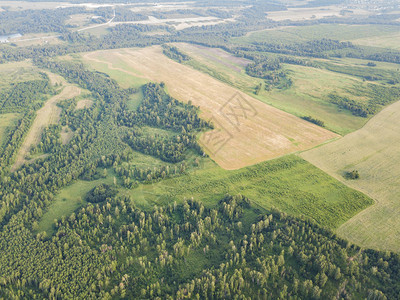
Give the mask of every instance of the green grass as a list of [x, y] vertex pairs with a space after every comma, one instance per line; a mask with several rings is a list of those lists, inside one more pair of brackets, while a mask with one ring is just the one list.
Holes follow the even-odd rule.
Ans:
[[324, 121], [326, 128], [342, 135], [345, 135], [362, 127], [369, 119], [352, 115], [349, 111], [341, 109], [337, 106], [329, 102], [326, 96], [330, 93], [336, 93], [342, 96], [346, 96], [352, 99], [354, 98], [352, 91], [367, 84], [358, 79], [348, 75], [333, 72], [309, 67], [290, 65], [284, 67], [290, 72], [290, 76], [293, 81], [293, 85], [289, 89], [283, 90], [275, 89], [270, 92], [263, 92], [258, 95], [253, 96], [266, 103], [299, 117], [310, 115]]
[[39, 75], [40, 70], [34, 66], [28, 61], [21, 62], [15, 62], [3, 64], [0, 64], [0, 79], [1, 77], [0, 86], [0, 93], [4, 88], [8, 88], [10, 84], [32, 80], [40, 78], [40, 73]]
[[142, 101], [144, 96], [141, 88], [139, 88], [137, 93], [132, 94], [129, 98], [127, 102], [127, 106], [130, 110], [135, 111], [137, 111], [136, 110]]
[[399, 31], [397, 26], [383, 25], [347, 25], [328, 24], [324, 25], [299, 26], [291, 27], [280, 27], [280, 28], [264, 30], [252, 32], [245, 36], [232, 39], [232, 42], [248, 44], [255, 42], [280, 43], [290, 43], [301, 42], [309, 40], [327, 38], [344, 41], [345, 40], [353, 40], [371, 37], [378, 37], [392, 33], [395, 33]]
[[[87, 203], [84, 198], [87, 193], [96, 186], [103, 183], [110, 184], [108, 185], [114, 184], [114, 178], [116, 175], [113, 169], [108, 169], [106, 178], [90, 181], [82, 180], [78, 180], [66, 187], [62, 189], [48, 209], [44, 214], [39, 223], [39, 227], [38, 232], [46, 231], [48, 233], [53, 232], [54, 219], [59, 219], [63, 216], [69, 216], [78, 208]], [[129, 163], [139, 168], [150, 169], [164, 165], [169, 165], [172, 170], [176, 166], [180, 166], [181, 162], [176, 164], [164, 162], [159, 159], [133, 150], [133, 158]], [[198, 156], [191, 150], [186, 153], [187, 171], [190, 172], [196, 169], [194, 165], [194, 161]], [[139, 206], [149, 210], [152, 206], [144, 199], [136, 199], [135, 203]], [[131, 191], [119, 186], [119, 190], [120, 194], [129, 195]], [[149, 132], [163, 134], [164, 131], [160, 129], [146, 128]], [[200, 160], [200, 165], [204, 165], [203, 160]], [[117, 178], [117, 184], [120, 183], [118, 176]], [[170, 134], [166, 130], [165, 133]]]
[[114, 173], [110, 170], [108, 170], [108, 174], [106, 178], [90, 181], [79, 180], [61, 190], [59, 194], [56, 195], [55, 199], [48, 209], [44, 214], [41, 219], [39, 223], [38, 232], [44, 231], [48, 234], [54, 231], [53, 225], [55, 219], [59, 219], [63, 217], [63, 216], [67, 217], [73, 213], [77, 209], [83, 205], [87, 203], [84, 198], [87, 192], [88, 192], [96, 186], [102, 183], [113, 184], [114, 178]]
[[[301, 117], [310, 115], [324, 121], [326, 128], [339, 134], [344, 135], [361, 128], [369, 119], [355, 116], [348, 111], [339, 108], [328, 101], [327, 94], [334, 92], [342, 96], [353, 97], [350, 91], [363, 84], [362, 79], [350, 75], [318, 68], [284, 64], [284, 68], [288, 71], [293, 82], [293, 86], [288, 89], [275, 89], [266, 92], [263, 88], [258, 95], [254, 94], [255, 88], [258, 84], [265, 82], [261, 79], [252, 77], [246, 74], [244, 68], [239, 72], [233, 70], [211, 59], [206, 59], [193, 51], [190, 51], [190, 47], [183, 45], [176, 45], [182, 47], [193, 59], [187, 64], [196, 69], [233, 86], [265, 103], [297, 116]], [[346, 65], [346, 72], [356, 72], [360, 76], [360, 66], [354, 67], [351, 65]], [[393, 71], [384, 69], [379, 72], [387, 75]], [[326, 61], [316, 60], [318, 63], [329, 64]], [[209, 51], [208, 55], [217, 55], [213, 52]]]
[[9, 113], [5, 114], [0, 114], [0, 146], [2, 146], [5, 141], [7, 130], [9, 128], [13, 127], [16, 123], [19, 118], [20, 114], [14, 113]]
[[214, 165], [210, 164], [203, 169], [192, 172], [187, 176], [183, 176], [148, 185], [142, 185], [128, 192], [135, 203], [140, 207], [144, 202], [148, 208], [157, 205], [164, 205], [175, 201], [181, 202], [186, 198], [193, 197], [208, 206], [214, 206], [225, 194], [242, 194], [250, 198], [257, 206], [267, 209], [274, 207], [291, 214], [298, 215], [303, 215], [314, 220], [323, 226], [334, 229], [360, 211], [373, 203], [371, 199], [360, 193], [349, 188], [300, 158], [293, 155], [234, 171], [226, 171]]
[[[149, 82], [149, 80], [141, 77], [141, 74], [136, 74], [132, 73], [122, 72], [120, 71], [126, 69], [126, 63], [118, 57], [114, 56], [112, 62], [112, 68], [106, 63], [91, 59], [86, 59], [85, 57], [81, 57], [81, 59], [93, 69], [104, 73], [108, 75], [113, 79], [117, 81], [123, 88], [139, 88], [143, 85]], [[125, 51], [122, 48], [121, 52]]]

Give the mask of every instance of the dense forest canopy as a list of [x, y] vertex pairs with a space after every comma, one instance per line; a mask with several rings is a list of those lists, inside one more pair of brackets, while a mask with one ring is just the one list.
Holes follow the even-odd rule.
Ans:
[[[397, 299], [400, 294], [400, 256], [396, 253], [361, 248], [339, 237], [322, 223], [259, 205], [259, 199], [250, 199], [240, 193], [203, 203], [191, 197], [169, 201], [174, 193], [154, 202], [133, 198], [130, 191], [177, 178], [195, 178], [197, 170], [208, 164], [219, 171], [199, 141], [201, 133], [219, 128], [213, 122], [202, 117], [202, 111], [190, 101], [182, 102], [170, 95], [171, 87], [162, 82], [140, 81], [124, 86], [112, 77], [81, 61], [80, 54], [92, 51], [161, 45], [163, 54], [176, 63], [200, 67], [198, 61], [179, 47], [179, 43], [216, 48], [235, 58], [249, 60], [237, 73], [256, 83], [249, 92], [255, 97], [268, 92], [288, 92], [297, 84], [290, 66], [313, 68], [353, 76], [361, 90], [348, 89], [346, 95], [334, 91], [317, 101], [328, 107], [365, 121], [400, 97], [400, 76], [395, 68], [384, 70], [377, 65], [381, 62], [400, 65], [400, 50], [360, 45], [342, 38], [314, 36], [289, 40], [241, 40], [253, 32], [290, 26], [300, 27], [327, 24], [400, 26], [399, 14], [388, 12], [398, 4], [389, 2], [376, 14], [351, 17], [343, 10], [339, 16], [293, 20], [275, 20], [267, 14], [293, 9], [283, 1], [196, 0], [194, 8], [185, 1], [177, 1], [171, 10], [156, 10], [154, 1], [139, 0], [123, 5], [119, 1], [99, 0], [98, 4], [111, 4], [87, 9], [80, 0], [73, 0], [54, 9], [21, 9], [4, 5], [0, 12], [0, 35], [19, 33], [39, 43], [25, 44], [16, 40], [0, 45], [0, 67], [18, 62], [30, 64], [39, 71], [34, 79], [16, 80], [18, 71], [11, 74], [0, 88], [0, 115], [15, 118], [0, 135], [0, 298], [9, 299], [295, 299]], [[36, 142], [28, 147], [22, 165], [16, 165], [17, 156], [31, 130], [39, 111], [49, 99], [58, 95], [67, 86], [73, 86], [83, 93], [57, 102], [53, 120], [41, 128]], [[159, 20], [210, 17], [214, 23], [180, 28], [172, 21], [164, 23]], [[308, 2], [300, 8], [339, 5], [355, 6], [357, 1], [325, 0]], [[300, 121], [321, 130], [327, 126], [322, 117], [302, 113]], [[64, 191], [78, 183], [74, 204], [69, 203]], [[351, 67], [335, 64], [340, 59], [355, 59], [364, 63]], [[265, 185], [274, 186], [274, 182], [266, 182], [256, 171], [249, 175]], [[354, 182], [363, 176], [356, 169], [346, 175]], [[84, 21], [83, 25], [70, 25], [73, 18]], [[208, 187], [212, 193], [218, 189], [211, 183]], [[47, 42], [50, 33], [56, 42]], [[203, 188], [208, 182], [197, 183]], [[100, 31], [88, 31], [93, 26]]]

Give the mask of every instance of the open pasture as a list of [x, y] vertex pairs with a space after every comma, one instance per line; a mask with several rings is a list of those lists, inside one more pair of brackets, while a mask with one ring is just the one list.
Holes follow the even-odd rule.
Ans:
[[2, 146], [5, 141], [5, 138], [8, 127], [9, 128], [16, 124], [17, 120], [20, 115], [16, 113], [9, 113], [5, 114], [0, 114], [0, 146]]
[[302, 159], [293, 155], [284, 157], [237, 170], [228, 171], [207, 163], [203, 169], [191, 172], [187, 175], [152, 184], [142, 185], [127, 192], [139, 207], [146, 203], [145, 207], [150, 208], [154, 205], [164, 205], [175, 201], [179, 203], [186, 199], [193, 197], [197, 200], [201, 200], [206, 205], [212, 207], [226, 194], [241, 194], [250, 198], [253, 203], [260, 208], [267, 209], [275, 207], [282, 211], [299, 216], [303, 215], [314, 220], [322, 226], [334, 229], [360, 211], [373, 203], [371, 199], [364, 195], [347, 187]]
[[297, 7], [293, 8], [289, 8], [284, 11], [276, 11], [268, 12], [267, 17], [272, 20], [277, 21], [289, 20], [296, 21], [316, 19], [320, 19], [325, 17], [334, 16], [340, 16], [341, 7], [337, 6], [326, 6], [324, 7], [311, 7], [301, 8]]
[[[212, 120], [216, 129], [201, 135], [200, 142], [210, 156], [222, 167], [226, 169], [236, 169], [287, 154], [311, 148], [338, 136], [333, 133], [261, 102], [252, 97], [245, 94], [232, 87], [194, 69], [171, 60], [162, 54], [161, 47], [150, 47], [145, 49], [135, 50], [129, 49], [105, 51], [96, 51], [82, 56], [88, 62], [94, 61], [95, 63], [104, 62], [110, 67], [113, 72], [119, 71], [122, 77], [125, 74], [141, 77], [150, 81], [164, 82], [170, 94], [178, 100], [186, 102], [190, 101], [195, 105], [200, 106], [203, 118]], [[116, 68], [112, 62], [115, 58], [124, 63]]]
[[54, 220], [62, 217], [66, 217], [70, 216], [73, 212], [81, 206], [86, 203], [85, 198], [86, 193], [87, 193], [96, 186], [103, 183], [107, 184], [112, 185], [114, 180], [114, 174], [110, 171], [107, 177], [96, 180], [91, 181], [79, 180], [73, 184], [63, 189], [56, 197], [46, 212], [45, 212], [38, 225], [39, 225], [38, 232], [44, 231], [49, 234], [53, 231]]
[[393, 49], [398, 50], [400, 49], [400, 28], [398, 31], [393, 33], [385, 34], [379, 36], [367, 37], [362, 38], [353, 40], [352, 41], [354, 44], [373, 47], [377, 47]]
[[4, 88], [9, 88], [11, 84], [25, 81], [34, 80], [40, 78], [39, 69], [31, 64], [29, 61], [24, 61], [22, 62], [14, 62], [10, 63], [0, 64], [0, 79], [1, 77], [0, 86], [0, 93]]
[[268, 29], [250, 32], [242, 37], [232, 38], [232, 42], [237, 43], [251, 43], [255, 42], [278, 43], [290, 43], [303, 42], [309, 40], [321, 39], [329, 37], [331, 39], [343, 41], [356, 41], [360, 39], [367, 39], [367, 38], [380, 40], [379, 38], [386, 35], [395, 34], [399, 32], [398, 26], [390, 25], [364, 25], [322, 24], [320, 25], [298, 26], [287, 26]]
[[213, 48], [196, 45], [185, 43], [175, 43], [174, 45], [182, 51], [190, 56], [192, 59], [184, 63], [185, 64], [199, 71], [207, 74], [221, 81], [239, 89], [244, 92], [251, 94], [254, 90], [256, 86], [263, 82], [262, 79], [251, 77], [245, 73], [245, 67], [253, 61], [242, 58], [236, 57], [229, 53], [219, 48]]
[[[336, 93], [341, 96], [353, 97], [352, 90], [356, 87], [358, 88], [368, 83], [363, 83], [362, 79], [348, 74], [343, 74], [321, 68], [308, 67], [296, 65], [284, 64], [284, 69], [288, 72], [293, 84], [289, 89], [275, 89], [266, 92], [263, 88], [258, 95], [254, 95], [254, 91], [256, 86], [264, 83], [264, 80], [247, 75], [245, 71], [245, 66], [250, 61], [236, 57], [220, 49], [202, 47], [181, 43], [175, 45], [185, 53], [187, 53], [193, 59], [185, 63], [190, 66], [219, 80], [229, 84], [254, 97], [265, 103], [292, 114], [296, 116], [301, 117], [310, 115], [324, 121], [326, 128], [342, 135], [346, 134], [362, 127], [367, 120], [366, 118], [358, 117], [345, 110], [339, 108], [335, 105], [326, 100], [329, 93]], [[348, 69], [354, 68], [354, 65], [349, 65]], [[344, 64], [340, 60], [337, 64]], [[331, 63], [331, 60], [325, 60]], [[380, 64], [377, 68], [381, 68]]]
[[[348, 185], [368, 195], [376, 201], [374, 205], [360, 213], [341, 226], [338, 230], [338, 234], [361, 246], [384, 250], [392, 250], [398, 252], [400, 248], [400, 222], [398, 217], [400, 212], [400, 171], [399, 167], [400, 161], [400, 102], [396, 102], [384, 109], [367, 123], [363, 128], [329, 144], [301, 153], [302, 157], [327, 173]], [[344, 178], [345, 173], [356, 169], [360, 173], [360, 178], [356, 180], [348, 180]]]

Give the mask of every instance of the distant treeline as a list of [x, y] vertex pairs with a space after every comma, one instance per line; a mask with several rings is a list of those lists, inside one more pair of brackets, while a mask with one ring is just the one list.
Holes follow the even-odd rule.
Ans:
[[190, 60], [190, 56], [187, 55], [181, 51], [176, 47], [175, 46], [163, 45], [163, 53], [170, 58], [180, 63]]

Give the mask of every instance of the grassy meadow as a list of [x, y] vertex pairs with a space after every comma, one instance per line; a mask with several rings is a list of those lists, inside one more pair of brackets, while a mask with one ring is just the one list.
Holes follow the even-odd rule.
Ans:
[[[300, 26], [293, 26], [281, 27], [251, 32], [242, 37], [233, 38], [231, 42], [243, 44], [249, 44], [262, 41], [269, 43], [275, 43], [279, 42], [284, 43], [288, 43], [303, 42], [309, 40], [327, 38], [345, 41], [353, 41], [356, 45], [358, 40], [366, 39], [375, 40], [377, 41], [376, 46], [381, 47], [385, 47], [385, 45], [379, 45], [378, 40], [388, 35], [394, 35], [399, 32], [398, 26], [390, 25], [353, 25], [324, 24], [320, 25]], [[361, 42], [360, 45], [364, 45]]]
[[[187, 102], [191, 101], [193, 105], [200, 107], [201, 117], [214, 123], [215, 129], [210, 133], [201, 135], [199, 139], [207, 154], [222, 167], [226, 169], [237, 169], [288, 154], [311, 148], [337, 137], [337, 135], [321, 127], [315, 125], [261, 102], [249, 95], [241, 92], [236, 88], [188, 66], [176, 62], [166, 57], [162, 52], [161, 47], [156, 46], [142, 49], [123, 49], [91, 52], [82, 56], [84, 61], [96, 68], [97, 63], [102, 62], [109, 70], [102, 70], [118, 81], [125, 74], [132, 77], [140, 76], [145, 79], [160, 82], [164, 82], [169, 94], [180, 101]], [[249, 112], [243, 114], [237, 101]], [[230, 108], [234, 110], [234, 117], [231, 116]], [[225, 144], [221, 147], [220, 138]], [[113, 72], [121, 72], [118, 76]], [[226, 112], [220, 112], [225, 108]]]
[[96, 186], [103, 183], [111, 185], [114, 184], [114, 179], [115, 175], [111, 170], [107, 170], [107, 177], [96, 180], [90, 181], [82, 180], [78, 180], [71, 185], [61, 190], [59, 194], [56, 195], [55, 199], [43, 215], [39, 223], [38, 232], [44, 231], [49, 234], [53, 232], [53, 228], [54, 220], [69, 216], [77, 209], [83, 205], [88, 203], [85, 200], [85, 195], [92, 189]]
[[0, 146], [3, 146], [3, 144], [5, 141], [7, 130], [13, 128], [16, 124], [19, 118], [20, 114], [16, 113], [9, 113], [5, 114], [0, 114]]
[[[341, 236], [359, 245], [376, 249], [385, 250], [400, 251], [400, 240], [397, 234], [400, 230], [400, 224], [397, 217], [400, 212], [399, 198], [400, 188], [400, 172], [399, 168], [400, 158], [399, 153], [400, 141], [398, 137], [400, 130], [400, 102], [396, 102], [384, 109], [374, 117], [361, 129], [339, 140], [301, 154], [302, 157], [319, 168], [347, 185], [364, 193], [376, 200], [376, 204], [357, 215], [341, 226], [337, 231]], [[356, 180], [345, 179], [344, 174], [356, 169], [360, 174], [360, 178]]]
[[[207, 207], [213, 207], [225, 194], [241, 194], [249, 197], [254, 205], [262, 210], [275, 208], [297, 216], [304, 216], [327, 228], [335, 229], [353, 216], [373, 203], [371, 199], [361, 193], [349, 188], [297, 156], [292, 155], [233, 171], [223, 170], [210, 160], [206, 160], [199, 169], [192, 169], [185, 175], [149, 184], [142, 184], [131, 190], [119, 186], [120, 195], [130, 196], [136, 205], [142, 209], [150, 210], [156, 205], [164, 205], [176, 201], [180, 203], [186, 198], [194, 198], [202, 201]], [[57, 195], [56, 200], [42, 218], [38, 228], [49, 231], [54, 219], [71, 213], [82, 204], [87, 192], [100, 183], [112, 184], [114, 176], [113, 172], [108, 172], [108, 178], [92, 181], [84, 181], [80, 180], [65, 188]], [[133, 160], [138, 163], [144, 157], [138, 157]]]
[[40, 77], [39, 73], [41, 70], [34, 66], [28, 61], [24, 61], [20, 62], [15, 62], [3, 64], [0, 64], [0, 79], [1, 77], [0, 86], [0, 93], [4, 88], [9, 88], [11, 84], [32, 80], [39, 79]]
[[[379, 87], [392, 86], [387, 83], [391, 80], [399, 78], [398, 65], [394, 64], [377, 62], [375, 67], [369, 67], [366, 60], [343, 58], [321, 59], [309, 59], [314, 63], [315, 67], [287, 64], [283, 64], [283, 68], [289, 75], [293, 83], [291, 87], [284, 89], [274, 89], [267, 91], [262, 88], [258, 95], [253, 94], [257, 85], [264, 83], [262, 79], [251, 77], [245, 73], [245, 65], [243, 61], [239, 65], [236, 60], [241, 60], [220, 49], [216, 49], [181, 43], [177, 43], [177, 47], [189, 55], [192, 59], [184, 64], [231, 85], [259, 100], [270, 105], [299, 117], [312, 116], [322, 120], [325, 124], [326, 128], [341, 135], [345, 135], [362, 127], [370, 119], [353, 115], [350, 111], [342, 109], [330, 101], [328, 95], [334, 94], [360, 102], [366, 102], [375, 97], [374, 93], [371, 89], [371, 84]], [[365, 80], [365, 76], [373, 76], [378, 79], [372, 81]], [[267, 35], [280, 29], [259, 32]], [[257, 41], [264, 41], [261, 37], [257, 37]], [[276, 43], [276, 39], [272, 37], [271, 42]], [[272, 58], [276, 54], [267, 54]], [[230, 60], [230, 63], [225, 62]]]

